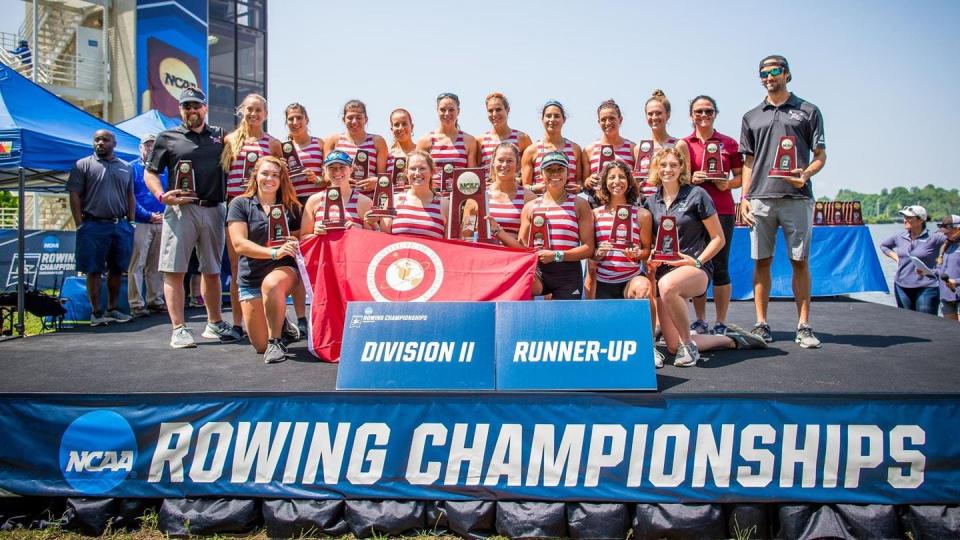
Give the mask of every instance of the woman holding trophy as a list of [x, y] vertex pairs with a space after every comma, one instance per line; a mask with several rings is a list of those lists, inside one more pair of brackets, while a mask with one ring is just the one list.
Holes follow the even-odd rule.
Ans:
[[669, 352], [675, 355], [674, 365], [680, 367], [695, 366], [700, 358], [699, 349], [766, 348], [766, 342], [730, 324], [726, 335], [690, 335], [687, 301], [705, 293], [711, 279], [713, 268], [711, 260], [722, 248], [725, 242], [721, 226], [711, 199], [703, 188], [691, 185], [685, 158], [679, 149], [667, 147], [657, 151], [652, 161], [650, 181], [658, 190], [644, 202], [657, 226], [657, 242], [648, 266], [655, 277], [660, 325]]
[[601, 103], [597, 110], [598, 122], [601, 132], [601, 137], [583, 148], [582, 163], [589, 166], [588, 173], [584, 179], [584, 194], [594, 209], [600, 204], [596, 196], [596, 192], [600, 184], [600, 174], [604, 164], [616, 159], [620, 160], [626, 164], [632, 172], [634, 165], [634, 150], [635, 144], [621, 135], [620, 130], [623, 119], [619, 106], [612, 98]]
[[239, 306], [243, 313], [250, 341], [257, 353], [263, 353], [266, 364], [285, 360], [285, 347], [281, 340], [286, 324], [286, 298], [297, 286], [300, 281], [295, 258], [298, 250], [297, 234], [300, 227], [300, 205], [283, 161], [273, 156], [263, 156], [257, 160], [253, 168], [251, 181], [243, 193], [230, 202], [227, 223], [233, 249], [239, 256], [239, 270], [236, 280], [239, 286]]
[[566, 112], [562, 104], [554, 100], [546, 102], [541, 112], [541, 119], [545, 133], [542, 138], [526, 148], [522, 155], [521, 163], [522, 181], [523, 185], [531, 189], [537, 194], [545, 193], [545, 180], [542, 173], [542, 161], [549, 152], [561, 152], [565, 155], [567, 162], [567, 168], [566, 191], [576, 194], [580, 192], [582, 175], [581, 162], [582, 151], [579, 145], [565, 138], [562, 134], [562, 129], [567, 117]]
[[350, 100], [344, 105], [342, 118], [345, 128], [345, 132], [332, 134], [325, 139], [324, 148], [324, 153], [328, 154], [334, 150], [339, 150], [347, 154], [353, 162], [353, 170], [350, 180], [351, 185], [355, 185], [361, 192], [368, 195], [373, 192], [377, 175], [382, 174], [386, 171], [386, 164], [388, 152], [386, 141], [382, 136], [366, 133], [366, 127], [368, 120], [367, 111], [364, 102], [357, 100]]
[[[653, 153], [662, 148], [677, 148], [684, 158], [687, 167], [687, 171], [689, 175], [689, 150], [684, 140], [668, 135], [667, 128], [671, 114], [671, 104], [662, 90], [655, 89], [645, 105], [645, 112], [647, 123], [651, 130], [651, 139], [643, 141], [635, 146], [634, 153], [635, 162], [639, 166], [644, 159], [652, 159]], [[643, 143], [648, 141], [653, 143], [649, 145]]]
[[491, 181], [487, 189], [489, 210], [486, 218], [490, 225], [491, 234], [503, 245], [511, 247], [521, 247], [518, 237], [522, 211], [526, 203], [536, 198], [532, 191], [518, 184], [517, 175], [520, 157], [520, 150], [515, 144], [508, 142], [501, 142], [494, 149], [491, 156], [489, 177]]
[[[324, 160], [324, 183], [327, 187], [309, 198], [304, 208], [303, 219], [305, 226], [301, 227], [301, 241], [316, 235], [323, 235], [333, 229], [363, 228], [363, 218], [373, 205], [371, 199], [359, 192], [358, 188], [351, 186], [352, 161], [348, 153], [338, 150], [332, 150]], [[343, 201], [343, 204], [335, 204], [336, 201]]]
[[443, 172], [450, 173], [454, 167], [458, 169], [477, 166], [477, 143], [474, 137], [460, 130], [458, 120], [460, 109], [460, 102], [457, 95], [450, 93], [441, 93], [437, 98], [437, 110], [439, 121], [439, 126], [436, 130], [425, 135], [418, 140], [417, 149], [428, 153], [432, 159], [436, 169], [433, 173], [433, 187], [441, 192], [446, 191], [441, 184]]
[[498, 145], [502, 143], [511, 143], [517, 146], [521, 154], [532, 143], [528, 134], [512, 128], [508, 125], [508, 119], [510, 108], [507, 98], [501, 92], [493, 92], [486, 96], [485, 103], [488, 118], [492, 129], [481, 137], [479, 144], [480, 154], [480, 166], [487, 167], [491, 165]]
[[[292, 181], [299, 200], [303, 205], [309, 197], [322, 189], [321, 181], [323, 176], [323, 140], [310, 135], [308, 128], [310, 120], [305, 107], [299, 103], [292, 103], [285, 108], [285, 121], [288, 132], [288, 143], [292, 144], [302, 169], [302, 174], [292, 177]], [[283, 147], [285, 159], [287, 156], [287, 149]], [[290, 167], [288, 161], [288, 172], [292, 172]]]
[[449, 199], [439, 197], [433, 190], [431, 184], [436, 167], [429, 154], [421, 150], [415, 150], [407, 155], [407, 173], [409, 188], [395, 196], [395, 215], [391, 217], [366, 214], [366, 222], [378, 226], [381, 231], [394, 234], [408, 234], [440, 239], [444, 238], [447, 217], [449, 210]]

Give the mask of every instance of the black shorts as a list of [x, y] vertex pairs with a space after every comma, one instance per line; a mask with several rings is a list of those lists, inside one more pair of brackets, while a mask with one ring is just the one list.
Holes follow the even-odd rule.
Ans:
[[717, 215], [721, 225], [725, 240], [724, 247], [710, 260], [713, 264], [713, 286], [719, 286], [729, 285], [731, 282], [729, 271], [729, 256], [734, 233], [735, 219], [735, 215]]
[[600, 281], [596, 281], [596, 299], [624, 299], [626, 287], [632, 279], [618, 283], [612, 283]]
[[538, 263], [537, 274], [541, 279], [543, 295], [551, 294], [553, 300], [578, 300], [582, 298], [583, 282], [582, 267], [579, 261], [571, 262], [555, 262], [546, 264]]

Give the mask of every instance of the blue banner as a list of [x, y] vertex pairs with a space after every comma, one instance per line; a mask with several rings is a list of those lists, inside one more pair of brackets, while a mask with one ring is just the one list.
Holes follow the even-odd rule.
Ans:
[[[648, 300], [598, 300], [587, 302], [502, 302], [497, 304], [497, 388], [501, 390], [657, 390], [657, 385], [653, 355], [653, 343], [649, 304]], [[602, 310], [598, 308], [596, 302], [603, 302]]]
[[488, 302], [350, 302], [346, 314], [340, 364], [337, 375], [337, 389], [361, 390], [378, 389], [404, 389], [491, 390], [495, 389], [493, 358], [496, 303]]
[[[76, 276], [75, 253], [75, 231], [24, 230], [24, 240], [25, 282], [32, 288], [41, 290], [54, 289], [59, 290], [67, 277]], [[4, 289], [15, 288], [18, 281], [17, 229], [0, 230], [0, 275], [4, 278]]]
[[795, 501], [894, 504], [954, 503], [960, 499], [960, 419], [957, 397], [768, 397], [564, 394], [465, 395], [340, 393], [249, 396], [5, 396], [0, 399], [0, 427], [6, 438], [0, 449], [0, 491], [32, 496], [345, 498], [455, 500], [490, 499], [673, 502]]
[[137, 0], [137, 82], [138, 114], [154, 109], [169, 117], [179, 118], [178, 102], [180, 93], [185, 87], [194, 86], [207, 90], [208, 56], [208, 0]]

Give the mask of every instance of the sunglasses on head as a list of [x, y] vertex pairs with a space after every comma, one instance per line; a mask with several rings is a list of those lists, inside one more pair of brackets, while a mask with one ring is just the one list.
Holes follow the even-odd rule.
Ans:
[[204, 105], [203, 103], [197, 102], [189, 102], [181, 104], [181, 108], [185, 110], [190, 110], [201, 109]]
[[458, 104], [460, 103], [459, 97], [455, 94], [451, 93], [442, 93], [437, 96], [437, 101], [438, 103], [442, 100], [446, 98], [452, 99], [454, 101]]
[[758, 76], [762, 79], [769, 77], [775, 77], [780, 75], [784, 73], [785, 69], [782, 67], [775, 67], [767, 71], [760, 71]]

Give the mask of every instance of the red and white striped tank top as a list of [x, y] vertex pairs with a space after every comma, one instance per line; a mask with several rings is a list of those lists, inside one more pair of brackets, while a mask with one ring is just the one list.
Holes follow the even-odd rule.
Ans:
[[[227, 182], [227, 197], [235, 197], [241, 195], [245, 190], [249, 179], [243, 178], [244, 166], [244, 161], [248, 153], [256, 151], [258, 159], [263, 156], [270, 155], [270, 136], [265, 133], [255, 141], [249, 141], [245, 142], [240, 151], [232, 162], [228, 173]], [[252, 171], [252, 165], [247, 172]]]
[[[299, 157], [304, 168], [312, 171], [316, 174], [318, 178], [322, 178], [323, 172], [323, 149], [320, 143], [319, 139], [311, 137], [309, 144], [300, 147], [294, 143]], [[323, 190], [319, 186], [310, 182], [304, 175], [295, 179], [293, 184], [298, 197], [307, 197]]]
[[520, 131], [512, 128], [507, 137], [497, 140], [495, 132], [489, 132], [484, 134], [481, 139], [480, 158], [480, 165], [488, 168], [492, 160], [494, 152], [497, 146], [502, 143], [512, 143], [519, 146]]
[[[577, 178], [577, 165], [579, 157], [575, 151], [572, 141], [565, 138], [563, 151], [567, 158], [569, 164], [567, 188], [571, 188], [579, 185]], [[551, 151], [546, 150], [542, 140], [537, 142], [537, 154], [534, 160], [534, 174], [533, 183], [539, 183], [543, 181], [540, 164], [544, 156]]]
[[[640, 273], [640, 265], [638, 261], [632, 261], [624, 255], [623, 251], [615, 249], [610, 251], [600, 262], [597, 269], [597, 280], [608, 283], [621, 283], [627, 281]], [[611, 211], [602, 206], [594, 209], [595, 221], [595, 236], [597, 244], [607, 241], [612, 242], [611, 236], [615, 210]], [[631, 207], [630, 215], [630, 221], [633, 234], [634, 242], [639, 243], [640, 231], [637, 221], [638, 207]]]
[[349, 139], [345, 134], [341, 134], [335, 146], [335, 150], [340, 150], [346, 153], [350, 156], [351, 160], [355, 160], [358, 148], [368, 153], [369, 165], [369, 170], [371, 175], [375, 175], [377, 170], [378, 156], [376, 144], [374, 135], [368, 133], [363, 141], [358, 145]]
[[513, 234], [518, 234], [520, 226], [521, 213], [525, 203], [525, 191], [523, 187], [518, 185], [516, 193], [512, 200], [507, 203], [494, 201], [491, 197], [488, 202], [488, 214], [494, 218], [502, 229]]
[[435, 196], [425, 207], [408, 203], [406, 192], [395, 195], [395, 205], [397, 213], [392, 222], [391, 233], [396, 234], [405, 234], [423, 236], [442, 239], [445, 235], [445, 222], [442, 215], [440, 198]]
[[433, 178], [433, 184], [435, 189], [440, 189], [441, 172], [444, 166], [449, 163], [456, 168], [466, 168], [468, 164], [468, 153], [465, 143], [463, 131], [459, 131], [453, 145], [439, 144], [439, 138], [435, 132], [431, 132], [431, 146], [429, 152], [436, 165], [436, 169]]
[[575, 248], [581, 245], [579, 234], [579, 224], [576, 213], [575, 204], [576, 196], [568, 193], [565, 201], [559, 206], [552, 205], [548, 206], [543, 206], [543, 196], [536, 198], [535, 208], [545, 210], [548, 223], [548, 228], [550, 243], [553, 250], [566, 250]]
[[395, 162], [399, 158], [405, 158], [406, 154], [401, 151], [393, 151], [388, 154], [386, 168], [386, 174], [392, 178], [394, 171]]
[[[614, 151], [615, 157], [626, 163], [631, 171], [635, 168], [635, 160], [632, 149], [635, 144], [625, 138], [621, 145], [615, 148]], [[590, 174], [594, 174], [599, 175], [601, 171], [599, 167], [600, 159], [600, 152], [603, 145], [599, 140], [593, 143], [593, 147], [590, 154]]]
[[[346, 214], [346, 220], [351, 222], [356, 226], [362, 227], [363, 223], [359, 216], [358, 203], [358, 194], [357, 190], [351, 190], [351, 194], [344, 206], [344, 210]], [[326, 190], [321, 190], [320, 201], [315, 211], [314, 221], [318, 222], [323, 220], [326, 206]], [[338, 219], [337, 215], [339, 208], [335, 206], [331, 208], [330, 220], [334, 221]]]

